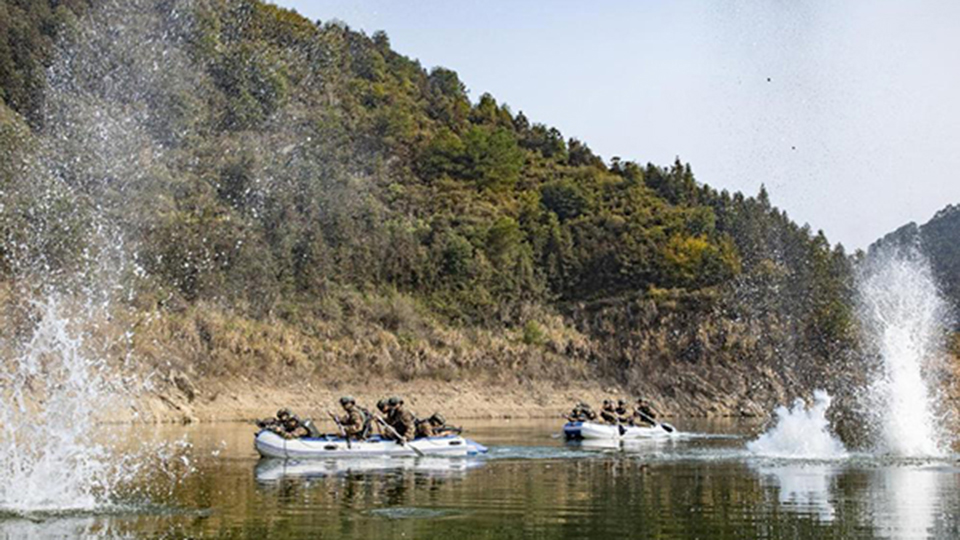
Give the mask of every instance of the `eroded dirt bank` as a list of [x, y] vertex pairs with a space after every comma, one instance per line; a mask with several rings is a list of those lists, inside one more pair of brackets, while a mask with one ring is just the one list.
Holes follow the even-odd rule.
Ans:
[[129, 406], [128, 413], [118, 421], [181, 422], [246, 421], [274, 414], [280, 407], [289, 407], [299, 415], [324, 420], [328, 418], [327, 411], [340, 412], [337, 400], [344, 395], [354, 396], [362, 406], [372, 408], [378, 399], [394, 395], [402, 396], [414, 412], [424, 417], [438, 410], [450, 418], [534, 418], [557, 417], [579, 399], [598, 404], [606, 397], [629, 396], [623, 389], [590, 383], [560, 388], [551, 383], [539, 383], [496, 385], [473, 382], [448, 382], [426, 381], [371, 383], [354, 386], [304, 382], [270, 388], [252, 381], [239, 379], [228, 383], [216, 383], [201, 389], [181, 376], [179, 384], [160, 393], [149, 392]]

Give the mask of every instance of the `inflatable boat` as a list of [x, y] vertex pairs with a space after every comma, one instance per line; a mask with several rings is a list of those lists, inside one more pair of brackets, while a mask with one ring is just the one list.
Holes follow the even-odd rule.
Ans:
[[675, 428], [669, 424], [660, 423], [650, 426], [640, 426], [604, 424], [589, 422], [569, 422], [564, 425], [563, 432], [566, 439], [571, 440], [616, 439], [629, 439], [659, 437], [668, 437], [677, 433]]
[[477, 442], [455, 435], [416, 439], [405, 444], [401, 444], [375, 436], [362, 441], [348, 441], [341, 437], [329, 435], [316, 438], [287, 439], [272, 431], [262, 430], [255, 435], [255, 447], [262, 457], [276, 458], [319, 459], [353, 457], [409, 457], [426, 456], [459, 457], [474, 456], [488, 452], [487, 448]]

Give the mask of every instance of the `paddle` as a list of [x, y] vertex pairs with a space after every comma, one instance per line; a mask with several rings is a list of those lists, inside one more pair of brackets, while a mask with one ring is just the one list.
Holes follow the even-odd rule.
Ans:
[[660, 423], [656, 421], [656, 420], [640, 410], [636, 410], [637, 415], [643, 420], [655, 426], [658, 425], [667, 432], [671, 433], [675, 431], [674, 427], [668, 423]]
[[621, 422], [619, 415], [616, 416], [618, 430], [621, 437], [622, 437], [626, 434], [627, 430], [626, 428]]
[[351, 441], [347, 435], [345, 429], [336, 415], [328, 411], [328, 414], [333, 420], [337, 426], [342, 437], [345, 439], [348, 449], [352, 449]]
[[385, 428], [392, 433], [395, 438], [406, 448], [413, 450], [419, 457], [423, 457], [426, 455], [423, 452], [414, 446], [408, 444], [402, 436], [390, 425], [381, 417], [378, 415], [374, 415], [375, 419]]

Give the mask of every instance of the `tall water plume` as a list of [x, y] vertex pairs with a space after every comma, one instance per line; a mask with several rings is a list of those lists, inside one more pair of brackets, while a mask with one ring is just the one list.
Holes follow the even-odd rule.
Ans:
[[157, 197], [145, 196], [163, 175], [162, 159], [167, 145], [178, 135], [164, 131], [163, 99], [173, 85], [189, 85], [185, 55], [177, 49], [170, 27], [178, 22], [182, 4], [136, 0], [129, 2], [104, 2], [84, 20], [65, 30], [66, 37], [49, 70], [42, 128], [24, 137], [29, 140], [16, 156], [12, 183], [0, 185], [0, 253], [7, 268], [0, 280], [0, 356], [4, 369], [0, 374], [0, 510], [17, 512], [90, 510], [114, 503], [116, 492], [162, 451], [146, 448], [147, 455], [116, 451], [98, 434], [97, 420], [128, 412], [129, 399], [143, 387], [144, 374], [132, 357], [133, 326], [127, 312], [143, 272], [137, 264], [135, 230], [144, 226], [145, 204], [161, 204]]
[[944, 429], [946, 422], [939, 405], [938, 376], [943, 358], [942, 344], [948, 324], [948, 306], [939, 293], [930, 265], [917, 248], [887, 247], [871, 253], [859, 276], [859, 313], [864, 332], [863, 339], [872, 362], [873, 380], [862, 399], [878, 437], [877, 445], [879, 451], [906, 456], [936, 456], [945, 452]]

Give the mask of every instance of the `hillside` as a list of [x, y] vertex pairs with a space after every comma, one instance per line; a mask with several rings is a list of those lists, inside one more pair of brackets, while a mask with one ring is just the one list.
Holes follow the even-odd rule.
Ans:
[[108, 351], [157, 374], [151, 390], [178, 411], [198, 410], [241, 388], [259, 395], [265, 388], [380, 388], [417, 383], [455, 395], [457, 386], [522, 388], [545, 408], [587, 389], [610, 388], [653, 396], [667, 409], [688, 414], [760, 414], [817, 384], [837, 385], [855, 338], [850, 309], [850, 263], [844, 251], [772, 207], [764, 190], [755, 197], [713, 189], [697, 180], [689, 163], [643, 164], [595, 155], [588, 146], [484, 93], [472, 101], [455, 70], [428, 68], [392, 49], [386, 33], [362, 34], [339, 22], [315, 22], [259, 1], [32, 2], [0, 0], [0, 144], [0, 277], [5, 329], [23, 328], [32, 317], [26, 299], [40, 291], [97, 290], [115, 298], [111, 324], [130, 339]]

